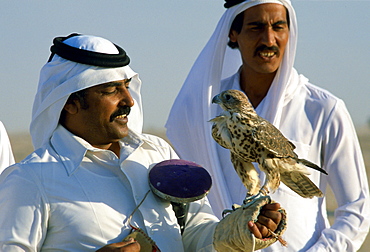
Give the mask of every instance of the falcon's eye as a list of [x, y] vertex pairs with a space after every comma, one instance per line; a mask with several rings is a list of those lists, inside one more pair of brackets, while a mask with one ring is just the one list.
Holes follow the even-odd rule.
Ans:
[[231, 96], [227, 94], [226, 93], [225, 98], [226, 100], [230, 100], [231, 98]]

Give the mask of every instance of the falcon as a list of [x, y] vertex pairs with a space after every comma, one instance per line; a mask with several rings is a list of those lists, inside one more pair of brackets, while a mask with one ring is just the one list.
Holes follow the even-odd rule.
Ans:
[[[309, 161], [304, 159], [300, 159], [294, 151], [295, 147], [277, 128], [257, 114], [253, 108], [247, 97], [243, 92], [236, 90], [226, 90], [217, 95], [212, 99], [212, 103], [218, 104], [224, 111], [218, 116], [209, 121], [213, 122], [212, 129], [212, 136], [217, 143], [223, 147], [230, 150], [231, 158], [234, 168], [248, 192], [243, 204], [244, 208], [255, 198], [259, 196], [266, 196], [270, 191], [274, 192], [279, 186], [281, 181], [292, 190], [302, 197], [307, 198], [311, 198], [315, 196], [322, 197], [323, 193], [307, 176], [309, 173], [307, 167], [315, 169], [327, 175], [326, 171]], [[261, 189], [259, 177], [257, 172], [252, 162], [257, 162], [259, 167], [266, 175], [266, 179], [264, 184]]]

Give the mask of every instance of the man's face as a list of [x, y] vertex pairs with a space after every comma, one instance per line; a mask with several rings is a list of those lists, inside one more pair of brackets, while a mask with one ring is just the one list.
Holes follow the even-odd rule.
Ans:
[[276, 72], [282, 60], [289, 37], [289, 29], [287, 21], [287, 15], [285, 7], [279, 4], [271, 4], [261, 4], [245, 10], [244, 17], [243, 26], [239, 34], [233, 30], [229, 33], [230, 41], [238, 43], [244, 67], [247, 67], [249, 73], [272, 73]]
[[75, 101], [75, 105], [77, 109], [71, 120], [74, 124], [68, 129], [73, 133], [81, 137], [87, 141], [92, 145], [96, 147], [100, 147], [111, 144], [128, 135], [128, 129], [127, 124], [128, 120], [127, 116], [130, 112], [130, 108], [134, 105], [134, 101], [131, 96], [128, 90], [129, 84], [129, 80], [121, 80], [102, 84], [87, 89], [85, 99], [88, 107], [84, 109], [80, 105], [78, 101]]

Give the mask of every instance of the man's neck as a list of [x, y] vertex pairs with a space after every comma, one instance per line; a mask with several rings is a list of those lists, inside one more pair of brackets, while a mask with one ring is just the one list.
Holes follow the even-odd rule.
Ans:
[[251, 73], [247, 71], [243, 68], [240, 75], [240, 88], [245, 92], [248, 97], [254, 108], [256, 108], [259, 104], [264, 98], [267, 94], [270, 87], [276, 74], [276, 73], [267, 74], [263, 73], [257, 73], [255, 72]]
[[117, 156], [119, 159], [120, 157], [120, 147], [119, 142], [113, 142], [110, 147], [109, 150], [113, 151]]
[[92, 144], [93, 147], [105, 150], [109, 150], [113, 152], [117, 155], [118, 158], [120, 158], [120, 146], [118, 142], [115, 142], [111, 143], [102, 145]]

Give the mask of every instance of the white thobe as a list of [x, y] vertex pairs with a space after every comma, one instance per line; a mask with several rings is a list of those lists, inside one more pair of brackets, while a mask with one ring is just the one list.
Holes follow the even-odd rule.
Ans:
[[[149, 191], [148, 170], [154, 164], [164, 160], [178, 158], [170, 146], [160, 138], [148, 135], [138, 135], [130, 130], [129, 136], [120, 141], [121, 148], [120, 159], [112, 151], [95, 148], [82, 139], [73, 135], [60, 125], [53, 134], [49, 144], [37, 150], [20, 163], [10, 167], [0, 177], [0, 251], [93, 251], [107, 244], [121, 241], [131, 232], [126, 219]], [[192, 203], [184, 235], [181, 236], [178, 223], [170, 203], [159, 198], [150, 192], [132, 218], [131, 224], [141, 228], [153, 239], [162, 251], [213, 251], [212, 240], [214, 228], [218, 220], [212, 213], [208, 201], [204, 199]]]

